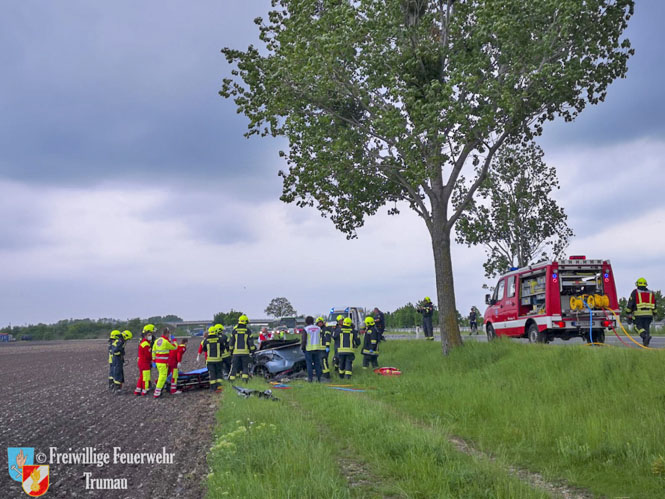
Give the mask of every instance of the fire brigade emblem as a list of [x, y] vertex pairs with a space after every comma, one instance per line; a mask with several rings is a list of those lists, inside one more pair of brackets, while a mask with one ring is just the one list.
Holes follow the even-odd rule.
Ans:
[[34, 448], [8, 447], [8, 469], [10, 477], [17, 482], [21, 482], [23, 479], [22, 468], [26, 465], [34, 465]]
[[49, 484], [49, 465], [23, 465], [23, 476], [22, 487], [24, 491], [27, 494], [32, 497], [37, 497], [43, 495], [48, 490]]

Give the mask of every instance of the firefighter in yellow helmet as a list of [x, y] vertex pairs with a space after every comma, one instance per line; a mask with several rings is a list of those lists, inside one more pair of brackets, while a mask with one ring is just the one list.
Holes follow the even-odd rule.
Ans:
[[125, 330], [113, 341], [111, 349], [112, 359], [114, 390], [119, 394], [124, 382], [124, 367], [125, 345], [132, 337], [131, 331]]
[[378, 353], [380, 337], [379, 329], [376, 327], [374, 318], [370, 317], [365, 318], [366, 331], [364, 337], [363, 347], [361, 352], [363, 356], [363, 369], [367, 369], [370, 364], [373, 367], [378, 367], [378, 359], [379, 353]]
[[223, 354], [228, 349], [228, 345], [225, 340], [223, 332], [220, 338], [220, 330], [223, 331], [223, 326], [219, 325], [213, 325], [208, 330], [208, 334], [201, 345], [206, 354], [206, 364], [208, 369], [210, 384], [210, 391], [222, 392], [223, 372]]
[[639, 278], [636, 282], [636, 289], [633, 290], [628, 301], [626, 309], [629, 319], [633, 321], [635, 329], [642, 339], [645, 346], [649, 345], [651, 339], [650, 330], [650, 326], [653, 319], [656, 308], [656, 298], [654, 293], [647, 288], [647, 282], [645, 278]]
[[329, 355], [331, 347], [333, 329], [327, 326], [323, 317], [317, 317], [316, 325], [321, 327], [323, 348], [322, 353], [322, 376], [326, 379], [330, 379], [330, 374]]
[[109, 336], [108, 345], [108, 359], [109, 367], [108, 386], [109, 390], [113, 390], [115, 388], [114, 377], [113, 352], [112, 354], [113, 343], [117, 338], [121, 336], [121, 332], [118, 330], [112, 330]]
[[334, 348], [333, 353], [333, 370], [339, 374], [339, 357], [338, 353], [339, 343], [339, 334], [343, 325], [344, 316], [340, 314], [336, 316], [336, 324], [332, 330], [332, 335], [331, 333]]
[[234, 381], [239, 373], [242, 371], [242, 379], [247, 383], [249, 380], [249, 368], [250, 354], [256, 349], [251, 336], [251, 331], [248, 326], [248, 317], [243, 314], [238, 318], [238, 324], [234, 327], [230, 342], [230, 349], [232, 353], [232, 365], [229, 380]]
[[423, 329], [426, 340], [432, 341], [434, 340], [433, 331], [432, 318], [434, 310], [434, 307], [431, 301], [430, 297], [425, 297], [423, 301], [418, 304], [417, 311], [422, 314], [423, 320]]
[[357, 332], [353, 325], [352, 321], [350, 317], [343, 318], [343, 326], [334, 332], [334, 337], [339, 345], [338, 351], [339, 363], [339, 372], [340, 378], [350, 379], [352, 375], [352, 366], [355, 358], [354, 349], [358, 347], [360, 343]]
[[158, 377], [154, 394], [154, 398], [158, 398], [160, 397], [168, 376], [168, 364], [169, 352], [176, 349], [177, 345], [173, 344], [170, 340], [170, 332], [167, 327], [163, 329], [162, 336], [157, 339], [153, 345], [152, 356], [158, 371]]

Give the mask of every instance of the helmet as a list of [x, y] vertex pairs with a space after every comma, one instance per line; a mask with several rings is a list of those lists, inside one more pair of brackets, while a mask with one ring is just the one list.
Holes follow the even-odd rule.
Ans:
[[345, 326], [352, 326], [352, 319], [350, 317], [346, 317], [345, 319], [344, 317], [343, 324]]
[[209, 327], [207, 331], [209, 332], [207, 333], [213, 333], [217, 332], [217, 325], [213, 325]]
[[338, 316], [337, 314], [336, 320], [339, 321], [344, 319], [344, 316], [340, 314]]
[[369, 316], [367, 317], [366, 317], [364, 322], [365, 322], [366, 325], [371, 326], [375, 325], [375, 323], [374, 318], [373, 318]]
[[315, 322], [318, 323], [320, 322], [325, 323], [325, 322], [324, 318], [320, 316], [320, 317], [317, 318]]
[[244, 314], [238, 318], [238, 323], [241, 324], [247, 324], [248, 322], [248, 317]]
[[221, 324], [217, 324], [213, 327], [215, 327], [217, 332], [223, 332], [224, 330], [224, 326]]
[[133, 335], [130, 330], [126, 330], [122, 332], [122, 335], [123, 339], [127, 341], [132, 339]]
[[425, 302], [431, 302], [431, 301], [430, 297], [426, 296], [424, 299]]
[[155, 328], [156, 327], [152, 324], [146, 324], [143, 329], [143, 332], [154, 332]]
[[123, 334], [118, 330], [112, 330], [110, 334], [110, 338], [115, 339], [121, 336]]
[[636, 284], [637, 287], [645, 287], [647, 286], [647, 282], [645, 278], [641, 277], [642, 278], [637, 279]]

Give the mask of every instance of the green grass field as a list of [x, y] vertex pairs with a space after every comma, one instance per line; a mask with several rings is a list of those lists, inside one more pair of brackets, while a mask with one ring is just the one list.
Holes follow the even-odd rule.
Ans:
[[[443, 359], [438, 345], [421, 341], [390, 341], [382, 345], [380, 364], [397, 366], [405, 373], [400, 377], [382, 377], [361, 369], [357, 357], [352, 384], [366, 392], [335, 391], [325, 385], [291, 382], [292, 390], [274, 390], [280, 402], [237, 397], [228, 385], [221, 400], [215, 437], [208, 458], [211, 471], [208, 481], [208, 497], [220, 497], [548, 497], [551, 492], [547, 485], [534, 486], [519, 470], [538, 473], [547, 482], [566, 485], [600, 497], [665, 497], [665, 352], [602, 347], [529, 345], [500, 340], [489, 344], [470, 342]], [[450, 438], [459, 437], [479, 452], [463, 453], [450, 443]], [[269, 385], [255, 379], [248, 386], [263, 390]]]

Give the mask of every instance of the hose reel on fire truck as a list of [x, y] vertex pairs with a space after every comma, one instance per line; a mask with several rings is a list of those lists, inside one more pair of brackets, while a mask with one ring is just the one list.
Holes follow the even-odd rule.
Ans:
[[571, 296], [569, 301], [571, 310], [583, 310], [587, 306], [590, 308], [596, 308], [601, 309], [609, 307], [609, 297], [606, 295], [593, 294], [595, 295], [591, 295]]

